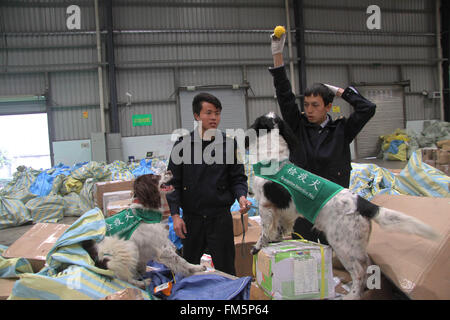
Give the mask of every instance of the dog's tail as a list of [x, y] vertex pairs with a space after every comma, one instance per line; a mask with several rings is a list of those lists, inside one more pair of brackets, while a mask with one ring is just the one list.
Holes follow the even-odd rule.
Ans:
[[381, 228], [387, 231], [391, 231], [417, 235], [421, 237], [429, 239], [434, 241], [438, 241], [441, 237], [435, 230], [428, 225], [417, 219], [395, 210], [379, 207], [378, 214], [372, 219], [379, 224]]

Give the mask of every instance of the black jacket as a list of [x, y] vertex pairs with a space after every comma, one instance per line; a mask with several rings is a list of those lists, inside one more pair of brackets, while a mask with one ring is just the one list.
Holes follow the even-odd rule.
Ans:
[[307, 119], [306, 115], [300, 112], [293, 93], [284, 66], [276, 68], [269, 69], [274, 78], [274, 83], [277, 97], [283, 118], [290, 126], [299, 140], [299, 147], [292, 151], [290, 155], [290, 160], [295, 164], [311, 172], [334, 182], [348, 189], [351, 169], [351, 160], [350, 143], [362, 129], [375, 113], [376, 105], [366, 99], [358, 93], [351, 87], [346, 88], [342, 96], [343, 99], [353, 106], [354, 110], [348, 118], [340, 117], [334, 121], [329, 117], [330, 120], [323, 129], [318, 125], [310, 123]]
[[[179, 214], [179, 207], [183, 208], [183, 214], [204, 216], [226, 212], [229, 213], [230, 208], [234, 201], [242, 196], [247, 196], [248, 186], [243, 164], [238, 162], [236, 154], [237, 150], [237, 145], [235, 140], [226, 137], [224, 133], [219, 131], [223, 139], [216, 138], [211, 142], [204, 142], [199, 136], [198, 131], [194, 130], [188, 135], [182, 137], [174, 144], [169, 162], [168, 169], [173, 172], [175, 190], [166, 196], [172, 214]], [[216, 161], [205, 161], [204, 157], [200, 157], [201, 164], [194, 164], [195, 147], [200, 148], [202, 155], [204, 148]], [[233, 162], [227, 165], [227, 153], [229, 160]], [[177, 157], [185, 157], [181, 163]]]

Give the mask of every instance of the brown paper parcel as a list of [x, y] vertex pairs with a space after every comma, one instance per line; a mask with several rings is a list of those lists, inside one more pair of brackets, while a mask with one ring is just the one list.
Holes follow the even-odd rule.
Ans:
[[383, 274], [387, 277], [401, 290], [412, 299], [450, 299], [450, 243], [449, 239], [450, 227], [450, 198], [419, 197], [402, 195], [377, 195], [371, 200], [375, 204], [402, 212], [419, 219], [434, 228], [443, 238], [436, 242], [413, 235], [390, 232], [381, 229], [376, 223], [372, 223], [372, 231], [368, 247], [368, 252], [373, 262], [380, 267]]

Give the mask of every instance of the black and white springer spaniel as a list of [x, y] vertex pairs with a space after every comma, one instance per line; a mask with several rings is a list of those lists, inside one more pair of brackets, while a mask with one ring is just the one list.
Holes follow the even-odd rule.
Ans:
[[[440, 236], [430, 227], [417, 219], [399, 212], [378, 206], [344, 188], [326, 203], [319, 212], [314, 223], [314, 228], [323, 232], [339, 260], [350, 274], [352, 278], [352, 286], [349, 294], [343, 299], [360, 299], [365, 287], [367, 274], [366, 270], [370, 263], [366, 250], [371, 230], [371, 220], [375, 221], [385, 230], [413, 234], [436, 241]], [[277, 242], [282, 240], [284, 235], [290, 235], [295, 221], [301, 214], [297, 210], [289, 192], [278, 183], [255, 176], [254, 180], [253, 189], [258, 202], [262, 225], [262, 232], [258, 241], [251, 251], [252, 254], [256, 254], [270, 242]], [[273, 160], [282, 161], [289, 158], [290, 151], [298, 141], [289, 127], [279, 116], [271, 112], [266, 115], [259, 117], [250, 128], [256, 131], [256, 139], [247, 139], [246, 144], [250, 152], [250, 156], [256, 156], [256, 162]], [[274, 155], [273, 150], [275, 146], [277, 150]]]

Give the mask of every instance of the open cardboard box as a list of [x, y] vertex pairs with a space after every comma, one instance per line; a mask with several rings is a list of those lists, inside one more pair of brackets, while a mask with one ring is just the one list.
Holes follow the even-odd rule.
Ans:
[[2, 256], [5, 258], [24, 258], [29, 261], [35, 273], [40, 271], [44, 267], [47, 254], [54, 245], [58, 239], [70, 225], [50, 223], [37, 223], [3, 252]]
[[103, 194], [110, 192], [122, 191], [133, 190], [134, 180], [117, 180], [115, 181], [111, 181], [99, 182], [95, 183], [93, 192], [94, 196], [95, 205], [103, 211]]
[[419, 197], [402, 195], [376, 195], [371, 202], [381, 206], [399, 211], [419, 219], [432, 227], [443, 236], [438, 243], [418, 236], [399, 233], [389, 232], [381, 229], [376, 223], [372, 223], [372, 231], [367, 250], [374, 264], [380, 266], [381, 271], [395, 286], [412, 299], [450, 299], [450, 243], [449, 239], [450, 229], [450, 198]]
[[123, 191], [105, 192], [103, 195], [103, 206], [102, 206], [104, 213], [105, 211], [107, 212], [110, 205], [119, 201], [126, 201], [131, 204], [133, 196], [133, 190], [121, 190]]
[[0, 278], [0, 300], [6, 300], [10, 295], [12, 291], [13, 287], [15, 283], [18, 278]]
[[124, 199], [126, 200], [121, 200], [113, 201], [109, 202], [105, 210], [104, 209], [105, 217], [109, 217], [118, 213], [125, 209], [128, 209], [131, 205], [133, 200], [131, 199]]
[[261, 231], [261, 226], [255, 220], [248, 218], [248, 227], [243, 240], [243, 234], [234, 237], [235, 249], [235, 264], [236, 276], [240, 277], [249, 276], [253, 276], [253, 257], [250, 253], [251, 248], [255, 245], [259, 238]]

